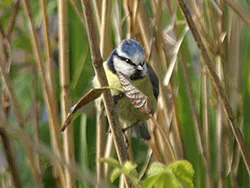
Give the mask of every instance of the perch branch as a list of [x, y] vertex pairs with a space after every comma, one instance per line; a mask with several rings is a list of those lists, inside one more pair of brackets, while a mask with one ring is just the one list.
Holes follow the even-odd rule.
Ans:
[[[96, 75], [101, 86], [101, 87], [106, 86], [108, 85], [107, 78], [104, 69], [102, 65], [103, 61], [99, 50], [96, 32], [96, 28], [94, 26], [93, 16], [91, 8], [90, 1], [88, 0], [82, 0], [82, 3], [86, 28], [91, 52], [92, 62]], [[122, 163], [129, 160], [128, 155], [123, 137], [122, 131], [120, 127], [117, 114], [115, 110], [114, 109], [114, 105], [110, 91], [105, 91], [103, 95], [103, 100], [109, 123], [114, 139], [114, 141], [119, 160]], [[131, 182], [126, 178], [127, 187], [131, 187]]]

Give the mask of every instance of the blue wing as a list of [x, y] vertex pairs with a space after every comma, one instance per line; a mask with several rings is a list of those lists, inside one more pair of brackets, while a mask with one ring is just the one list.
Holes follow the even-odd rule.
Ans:
[[150, 80], [153, 86], [153, 92], [156, 99], [158, 98], [159, 92], [159, 81], [157, 76], [151, 66], [147, 63], [148, 72], [149, 74]]

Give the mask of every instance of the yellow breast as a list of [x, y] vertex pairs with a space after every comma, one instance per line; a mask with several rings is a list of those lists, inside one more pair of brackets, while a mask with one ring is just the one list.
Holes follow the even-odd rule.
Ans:
[[[118, 112], [119, 118], [123, 121], [131, 123], [133, 123], [137, 121], [146, 120], [148, 119], [148, 117], [144, 115], [137, 109], [136, 109], [127, 97], [125, 97], [118, 101], [118, 102], [116, 106]], [[155, 111], [156, 107], [156, 100], [153, 93], [153, 87], [150, 80], [149, 76], [148, 75], [143, 78], [144, 79], [133, 80], [132, 83], [142, 92], [151, 99], [151, 104], [153, 104], [153, 111]], [[111, 89], [111, 92], [112, 96], [117, 95], [123, 90], [122, 86], [119, 79], [116, 74], [109, 70], [105, 61], [104, 66], [105, 72], [107, 76], [109, 87], [113, 88], [117, 88], [115, 89]], [[93, 83], [94, 87], [100, 87], [100, 85], [96, 78], [94, 78]]]

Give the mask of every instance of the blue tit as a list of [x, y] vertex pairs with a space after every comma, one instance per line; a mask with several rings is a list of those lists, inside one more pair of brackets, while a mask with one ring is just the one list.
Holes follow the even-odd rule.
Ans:
[[[106, 73], [109, 86], [112, 88], [116, 88], [120, 90], [111, 89], [111, 93], [114, 100], [116, 111], [118, 112], [119, 120], [124, 123], [126, 123], [129, 127], [131, 126], [135, 131], [138, 136], [148, 140], [151, 138], [147, 128], [146, 121], [149, 117], [143, 114], [137, 109], [134, 106], [122, 91], [123, 89], [116, 72], [120, 72], [129, 77], [134, 85], [150, 99], [153, 107], [154, 113], [157, 105], [157, 99], [159, 92], [159, 86], [158, 79], [155, 73], [149, 64], [145, 60], [145, 54], [144, 49], [138, 41], [131, 39], [125, 39], [114, 49], [107, 60], [104, 64], [104, 69]], [[93, 81], [93, 87], [100, 87], [100, 85], [96, 77], [95, 77]], [[100, 100], [98, 103], [97, 107], [100, 106]]]

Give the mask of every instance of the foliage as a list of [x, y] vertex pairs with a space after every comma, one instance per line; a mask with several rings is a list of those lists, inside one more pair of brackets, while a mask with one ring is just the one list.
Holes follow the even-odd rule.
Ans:
[[[161, 188], [168, 187], [177, 188], [181, 187], [192, 188], [194, 187], [193, 181], [194, 175], [194, 171], [192, 165], [188, 161], [182, 160], [178, 160], [168, 165], [165, 165], [161, 163], [157, 162], [152, 163], [147, 171], [145, 178], [142, 180], [143, 184], [143, 187], [148, 188], [157, 187]], [[114, 167], [114, 168], [111, 174], [110, 181], [113, 182], [122, 174], [128, 176], [133, 183], [134, 187], [142, 187], [142, 184], [138, 183], [140, 182], [138, 173], [136, 171], [136, 165], [128, 161], [124, 164], [121, 164], [116, 160], [112, 158], [106, 158], [104, 159], [100, 159], [101, 162], [105, 162]]]

